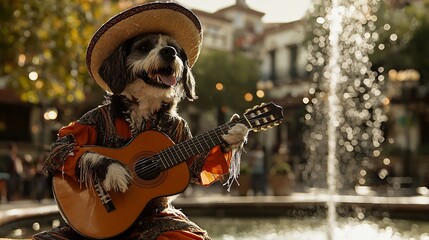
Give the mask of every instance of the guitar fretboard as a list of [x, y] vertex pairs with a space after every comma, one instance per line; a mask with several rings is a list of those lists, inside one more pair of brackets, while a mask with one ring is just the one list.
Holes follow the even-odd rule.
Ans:
[[212, 130], [206, 132], [188, 140], [179, 143], [156, 154], [152, 158], [158, 159], [160, 163], [159, 166], [161, 170], [165, 170], [201, 153], [207, 152], [208, 151], [217, 145], [221, 144], [223, 141], [222, 135], [227, 134], [229, 129], [231, 129], [234, 125], [238, 123], [242, 123], [248, 125], [245, 120], [240, 118], [226, 123]]

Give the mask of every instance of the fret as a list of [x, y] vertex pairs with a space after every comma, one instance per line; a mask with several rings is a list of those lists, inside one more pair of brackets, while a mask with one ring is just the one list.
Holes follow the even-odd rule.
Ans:
[[[204, 148], [201, 142], [202, 141], [197, 141], [195, 142], [199, 142], [198, 143], [201, 147], [202, 148], [198, 151], [203, 152], [204, 150]], [[197, 139], [198, 139], [198, 138], [197, 137]]]
[[[185, 154], [185, 158], [187, 159], [193, 156], [194, 156], [194, 154], [192, 150], [189, 145], [189, 143], [192, 141], [184, 141], [186, 142], [182, 142], [183, 148]], [[190, 149], [191, 151], [191, 152], [189, 151]]]
[[226, 129], [225, 128], [226, 133], [223, 134], [228, 134], [228, 132], [231, 128], [229, 125], [230, 122], [225, 123], [224, 125]]
[[213, 144], [214, 145], [216, 145], [214, 141], [213, 140], [210, 135], [211, 135], [209, 132], [208, 136], [209, 138]]
[[190, 144], [192, 142], [187, 143], [185, 144], [185, 148], [184, 149], [186, 154], [186, 158], [188, 159], [199, 154], [198, 150], [197, 152], [195, 151], [194, 150]]
[[181, 149], [181, 146], [179, 146], [184, 144], [181, 144], [176, 147], [182, 156], [183, 158], [181, 159], [186, 159], [187, 157], [188, 156], [184, 155]]
[[191, 141], [186, 141], [185, 144], [187, 144], [187, 149], [190, 149], [191, 150], [191, 154], [187, 153], [189, 152], [186, 153], [190, 156], [194, 156], [198, 154], [199, 153], [194, 153], [194, 152], [191, 145], [190, 146], [190, 142], [193, 142]]
[[206, 133], [207, 135], [207, 131], [205, 134], [204, 134], [200, 136], [204, 139], [200, 139], [205, 142], [203, 143], [206, 143], [207, 147], [210, 148], [210, 146], [207, 141], [203, 138]]
[[[216, 136], [216, 137], [218, 141], [218, 142], [222, 143], [222, 141], [223, 141], [220, 137], [221, 134], [219, 133], [214, 135]], [[221, 129], [220, 127], [219, 129]], [[222, 131], [221, 130], [221, 132], [222, 132]]]
[[164, 169], [167, 169], [168, 167], [168, 165], [166, 166], [164, 161], [166, 160], [163, 158], [163, 155], [157, 154], [158, 155], [159, 155], [160, 162], [162, 163]]
[[162, 164], [165, 170], [166, 169], [170, 167], [170, 166], [168, 158], [168, 155], [163, 154], [159, 153], [156, 155], [158, 155], [160, 160], [161, 160], [163, 164]]
[[194, 156], [198, 154], [199, 152], [199, 150], [197, 144], [196, 145], [195, 141], [190, 141], [195, 149], [196, 149], [196, 153], [193, 152], [193, 154]]
[[171, 159], [172, 155], [171, 153], [172, 149], [171, 148], [167, 148], [166, 150], [161, 152], [161, 153], [164, 152], [166, 153], [164, 154], [166, 154], [169, 161], [168, 162], [169, 167], [174, 166], [173, 162], [174, 163], [173, 159]]
[[[182, 159], [186, 159], [186, 156], [184, 156], [180, 149], [180, 146], [182, 145], [174, 145], [176, 146], [172, 147], [170, 152], [171, 152], [172, 159], [173, 165], [175, 165], [181, 162]], [[179, 155], [181, 154], [181, 156]], [[179, 153], [180, 151], [180, 154]]]
[[222, 128], [221, 126], [220, 128], [219, 128], [222, 133], [222, 135], [225, 135], [225, 133]]

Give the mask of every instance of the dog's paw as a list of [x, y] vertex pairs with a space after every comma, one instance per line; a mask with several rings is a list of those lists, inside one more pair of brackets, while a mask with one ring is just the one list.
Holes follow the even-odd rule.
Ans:
[[227, 148], [236, 149], [238, 149], [242, 147], [245, 142], [246, 144], [249, 130], [244, 124], [239, 123], [235, 125], [230, 129], [229, 129], [227, 134], [223, 135], [222, 137], [229, 146], [227, 146]]
[[92, 179], [100, 182], [106, 191], [126, 192], [131, 181], [131, 176], [129, 172], [126, 168], [124, 164], [116, 160], [108, 158], [102, 155], [95, 153], [88, 152], [82, 155], [79, 166], [80, 168], [80, 172], [79, 176], [81, 181], [87, 182], [89, 175]]
[[112, 190], [117, 191], [126, 192], [131, 181], [131, 176], [129, 172], [124, 168], [124, 166], [117, 161], [113, 160], [114, 162], [112, 163], [108, 166], [104, 181], [102, 181], [103, 186], [106, 191], [108, 191]]

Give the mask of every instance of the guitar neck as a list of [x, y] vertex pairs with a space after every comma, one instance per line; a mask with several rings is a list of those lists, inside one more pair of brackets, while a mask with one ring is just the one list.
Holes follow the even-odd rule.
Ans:
[[221, 144], [223, 141], [222, 135], [228, 134], [228, 130], [238, 123], [244, 124], [246, 127], [255, 132], [262, 131], [279, 124], [283, 118], [282, 108], [274, 103], [264, 103], [258, 106], [255, 106], [251, 109], [247, 109], [245, 113], [239, 118], [234, 119], [214, 129], [199, 135], [195, 137], [177, 144], [162, 151], [154, 155], [152, 158], [155, 158], [159, 169], [161, 170], [165, 170], [185, 161], [188, 159], [197, 155], [208, 151], [217, 145]]
[[246, 124], [245, 120], [237, 119], [226, 123], [212, 130], [206, 132], [188, 140], [179, 143], [158, 153], [152, 157], [159, 159], [160, 161], [159, 167], [163, 170], [165, 170], [187, 160], [188, 159], [197, 155], [208, 151], [214, 147], [222, 143], [223, 141], [222, 135], [227, 134], [229, 129], [231, 129], [235, 124], [240, 123]]

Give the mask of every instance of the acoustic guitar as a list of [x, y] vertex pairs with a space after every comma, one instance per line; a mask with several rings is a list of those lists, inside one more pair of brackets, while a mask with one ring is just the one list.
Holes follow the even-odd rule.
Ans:
[[98, 153], [120, 161], [125, 164], [132, 175], [132, 182], [128, 189], [125, 193], [111, 191], [107, 192], [103, 189], [100, 183], [94, 183], [94, 186], [86, 186], [77, 182], [69, 176], [59, 173], [53, 177], [53, 189], [55, 200], [64, 219], [72, 228], [85, 237], [101, 239], [114, 237], [124, 232], [134, 223], [149, 201], [155, 198], [173, 195], [183, 192], [188, 186], [190, 179], [190, 174], [186, 160], [201, 153], [205, 152], [222, 143], [222, 135], [227, 134], [228, 130], [236, 124], [241, 123], [253, 131], [257, 132], [280, 124], [283, 118], [282, 108], [274, 103], [268, 103], [259, 105], [245, 111], [242, 117], [228, 122], [214, 129], [177, 144], [173, 143], [171, 139], [159, 131], [144, 131], [138, 135], [124, 147], [118, 148], [110, 148], [98, 146], [85, 146], [89, 151]]

